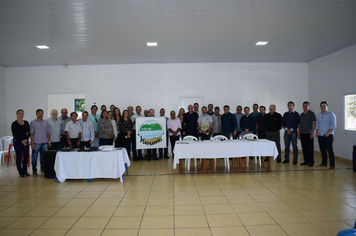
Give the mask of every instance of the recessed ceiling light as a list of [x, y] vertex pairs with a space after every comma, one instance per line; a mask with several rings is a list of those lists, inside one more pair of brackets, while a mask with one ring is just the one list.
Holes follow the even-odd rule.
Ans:
[[265, 42], [262, 41], [260, 41], [255, 44], [257, 45], [265, 45], [269, 42], [263, 41]]
[[157, 46], [158, 45], [157, 42], [147, 42], [147, 46]]
[[49, 47], [45, 45], [36, 45], [37, 48], [42, 49], [49, 49]]

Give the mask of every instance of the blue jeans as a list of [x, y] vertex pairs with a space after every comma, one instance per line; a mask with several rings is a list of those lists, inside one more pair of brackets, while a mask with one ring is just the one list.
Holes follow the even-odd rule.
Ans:
[[285, 160], [288, 161], [289, 161], [290, 147], [290, 142], [292, 142], [293, 152], [294, 157], [293, 161], [298, 161], [298, 154], [297, 137], [297, 130], [293, 130], [289, 136], [286, 131], [284, 134], [285, 150]]
[[99, 145], [99, 138], [94, 138], [94, 140], [92, 146], [93, 147], [98, 147]]
[[35, 148], [36, 149], [32, 150], [32, 166], [33, 172], [37, 172], [37, 164], [38, 152], [40, 155], [40, 157], [41, 171], [44, 171], [44, 151], [48, 150], [47, 149], [47, 143], [35, 143]]
[[68, 147], [68, 143], [67, 140], [66, 135], [61, 135], [60, 141], [60, 145], [59, 150], [60, 150], [65, 147]]
[[[136, 130], [132, 130], [131, 135], [131, 140], [132, 148], [133, 158], [136, 159], [137, 157], [136, 142]], [[138, 157], [141, 158], [142, 158], [142, 151], [140, 148], [138, 151]]]

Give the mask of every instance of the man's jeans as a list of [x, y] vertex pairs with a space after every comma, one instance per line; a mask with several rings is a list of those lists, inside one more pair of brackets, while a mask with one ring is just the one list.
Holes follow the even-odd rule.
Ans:
[[47, 149], [47, 143], [35, 143], [35, 148], [36, 149], [32, 150], [32, 166], [33, 172], [37, 172], [37, 163], [38, 153], [40, 153], [40, 157], [41, 171], [44, 171], [44, 156], [43, 158], [44, 153]]
[[297, 130], [293, 130], [289, 136], [285, 130], [284, 136], [285, 148], [285, 160], [288, 161], [289, 161], [290, 147], [290, 142], [292, 142], [293, 152], [294, 157], [293, 161], [298, 161], [298, 154], [297, 137]]

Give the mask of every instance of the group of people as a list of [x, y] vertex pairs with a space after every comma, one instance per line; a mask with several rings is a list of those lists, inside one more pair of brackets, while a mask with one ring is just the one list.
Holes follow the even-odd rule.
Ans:
[[[321, 112], [317, 116], [310, 109], [309, 102], [303, 102], [303, 113], [300, 114], [294, 110], [295, 103], [288, 101], [288, 111], [282, 115], [276, 112], [276, 105], [269, 105], [269, 113], [266, 113], [266, 107], [253, 104], [251, 114], [248, 106], [244, 107], [242, 114], [242, 106], [237, 106], [234, 114], [230, 113], [230, 108], [227, 104], [223, 108], [224, 113], [220, 115], [220, 108], [211, 104], [204, 106], [199, 111], [199, 104], [189, 105], [187, 113], [182, 107], [177, 114], [172, 110], [168, 119], [165, 115], [165, 108], [160, 108], [160, 118], [165, 116], [168, 133], [166, 143], [170, 140], [173, 154], [175, 143], [181, 136], [191, 135], [196, 137], [200, 136], [202, 140], [206, 140], [215, 135], [237, 138], [246, 134], [254, 134], [260, 138], [265, 138], [275, 142], [279, 153], [276, 162], [281, 163], [280, 129], [284, 128], [285, 156], [283, 163], [289, 163], [290, 143], [293, 147], [293, 164], [297, 164], [298, 154], [297, 139], [301, 140], [303, 151], [304, 161], [301, 165], [314, 166], [314, 137], [318, 138], [319, 145], [322, 156], [322, 163], [318, 166], [327, 167], [327, 153], [329, 153], [330, 163], [330, 170], [335, 168], [335, 160], [332, 146], [336, 124], [336, 115], [329, 111], [327, 102], [322, 101], [320, 105]], [[41, 172], [44, 172], [43, 153], [47, 150], [60, 150], [65, 147], [74, 148], [86, 148], [104, 145], [113, 145], [126, 148], [129, 155], [132, 151], [134, 161], [144, 159], [142, 150], [136, 150], [136, 131], [135, 126], [136, 118], [143, 117], [155, 117], [154, 109], [145, 110], [143, 115], [141, 106], [136, 106], [135, 113], [133, 107], [129, 107], [121, 113], [119, 108], [112, 104], [109, 110], [102, 104], [100, 114], [98, 114], [98, 106], [92, 105], [90, 115], [86, 110], [82, 114], [82, 119], [78, 120], [78, 113], [72, 112], [69, 117], [67, 108], [61, 109], [61, 116], [58, 118], [58, 110], [52, 109], [51, 116], [48, 120], [43, 119], [43, 109], [36, 110], [36, 118], [29, 123], [23, 119], [25, 112], [21, 109], [16, 111], [17, 118], [12, 124], [13, 141], [16, 154], [16, 163], [20, 177], [28, 176], [27, 167], [29, 153], [28, 144], [31, 137], [32, 161], [33, 176], [37, 176], [37, 157], [40, 153]], [[159, 160], [156, 149], [147, 149], [147, 160]], [[160, 158], [168, 158], [168, 148], [163, 148], [159, 148]]]

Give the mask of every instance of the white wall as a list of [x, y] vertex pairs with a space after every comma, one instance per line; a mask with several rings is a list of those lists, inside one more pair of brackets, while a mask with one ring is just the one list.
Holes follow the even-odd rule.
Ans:
[[254, 102], [267, 107], [273, 102], [277, 107], [277, 111], [283, 114], [287, 109], [287, 102], [292, 99], [297, 105], [296, 110], [301, 111], [301, 105], [304, 100], [308, 100], [308, 90], [307, 63], [190, 63], [188, 64], [137, 64], [68, 66], [67, 68], [60, 66], [26, 67], [6, 68], [7, 110], [7, 132], [10, 132], [9, 124], [15, 119], [15, 111], [20, 107], [25, 109], [25, 119], [30, 120], [35, 119], [35, 110], [39, 108], [46, 110], [47, 104], [47, 93], [84, 93], [88, 110], [94, 101], [99, 106], [103, 104], [109, 105], [114, 104], [122, 110], [130, 105], [134, 106], [139, 105], [144, 109], [154, 108], [158, 117], [160, 107], [166, 108], [166, 116], [169, 116], [169, 110], [178, 110], [180, 96], [202, 96], [204, 105], [212, 103], [221, 107], [226, 104], [230, 105], [232, 112], [235, 112], [236, 105], [251, 106]]
[[[343, 118], [342, 114], [343, 106], [343, 93], [356, 93], [356, 45], [355, 45], [307, 63], [308, 65], [309, 91], [309, 96], [313, 110], [317, 113], [320, 113], [319, 103], [324, 100], [328, 102], [330, 111], [334, 112], [337, 117], [337, 127], [335, 131], [334, 148], [335, 155], [345, 158], [350, 159], [352, 158], [352, 146], [356, 144], [356, 133], [349, 133], [343, 132]], [[316, 140], [314, 149], [319, 150], [318, 144]]]
[[[5, 87], [6, 81], [6, 72], [5, 74], [6, 69], [5, 68], [0, 66], [0, 110], [2, 111], [6, 111], [6, 85]], [[8, 131], [6, 128], [7, 127], [6, 118], [6, 112], [0, 112], [0, 137], [2, 137], [6, 135]]]

